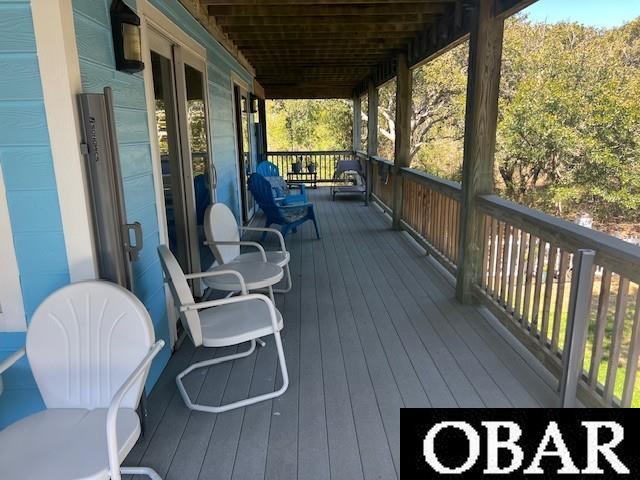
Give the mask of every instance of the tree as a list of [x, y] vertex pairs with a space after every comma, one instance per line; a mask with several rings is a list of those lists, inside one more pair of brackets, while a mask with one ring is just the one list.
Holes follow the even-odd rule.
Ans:
[[273, 151], [334, 150], [346, 150], [351, 148], [352, 116], [352, 102], [345, 100], [273, 100], [267, 101], [267, 132], [269, 149]]

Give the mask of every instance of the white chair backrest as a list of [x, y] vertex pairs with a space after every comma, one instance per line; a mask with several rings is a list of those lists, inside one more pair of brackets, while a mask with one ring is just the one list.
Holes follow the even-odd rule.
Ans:
[[[231, 210], [224, 203], [216, 203], [209, 206], [205, 213], [205, 234], [208, 242], [217, 241], [236, 241], [240, 240], [239, 229], [235, 218]], [[237, 245], [219, 245], [221, 246], [210, 245], [211, 250], [219, 264], [222, 264], [230, 262], [240, 255], [240, 247]]]
[[[26, 345], [27, 356], [41, 395], [47, 408], [107, 408], [113, 396], [147, 353], [154, 341], [153, 326], [148, 312], [140, 301], [132, 293], [117, 285], [106, 281], [94, 280], [71, 284], [59, 289], [44, 300], [34, 313], [27, 332]], [[136, 408], [146, 379], [145, 374], [124, 398], [123, 407]]]
[[[166, 245], [160, 245], [158, 248], [161, 264], [164, 272], [165, 278], [170, 288], [173, 297], [178, 307], [195, 303], [193, 296], [183, 272], [176, 258]], [[197, 348], [202, 344], [202, 334], [199, 316], [197, 311], [189, 311], [185, 312], [178, 312], [183, 326]]]

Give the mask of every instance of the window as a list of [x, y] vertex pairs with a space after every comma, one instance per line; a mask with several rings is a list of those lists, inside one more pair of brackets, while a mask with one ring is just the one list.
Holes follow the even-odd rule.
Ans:
[[0, 164], [0, 256], [3, 260], [2, 273], [0, 277], [0, 332], [17, 332], [26, 330], [26, 323], [19, 277], [19, 272], [15, 254], [11, 225], [2, 169]]

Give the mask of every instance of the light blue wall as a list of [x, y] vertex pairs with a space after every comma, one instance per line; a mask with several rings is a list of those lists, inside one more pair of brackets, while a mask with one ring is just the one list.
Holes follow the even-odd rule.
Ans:
[[[69, 282], [66, 253], [41, 86], [30, 5], [28, 0], [12, 1], [0, 0], [0, 162], [3, 170], [15, 248], [25, 309], [28, 319], [39, 304], [48, 294]], [[23, 416], [43, 408], [42, 401], [25, 358], [4, 375], [5, 390], [0, 399], [0, 428]], [[0, 360], [24, 345], [25, 333], [0, 333]]]
[[129, 74], [116, 71], [109, 15], [110, 0], [73, 0], [75, 29], [83, 91], [89, 93], [102, 93], [104, 87], [109, 86], [113, 91], [116, 126], [121, 164], [127, 222], [141, 222], [143, 233], [143, 248], [138, 261], [133, 263], [134, 292], [143, 302], [151, 314], [157, 338], [164, 338], [167, 344], [156, 360], [149, 376], [148, 387], [154, 384], [168, 360], [170, 353], [168, 342], [169, 333], [162, 273], [157, 252], [160, 237], [157, 216], [150, 142], [149, 137], [143, 74]]
[[[156, 249], [159, 242], [156, 206], [143, 74], [126, 74], [115, 70], [109, 15], [110, 0], [73, 0], [75, 26], [83, 89], [87, 92], [101, 92], [105, 86], [111, 86], [114, 96], [116, 126], [120, 151], [126, 207], [129, 222], [140, 221], [144, 234], [144, 246], [139, 261], [134, 264], [134, 291], [152, 313], [157, 337], [167, 339], [168, 331], [162, 275]], [[218, 201], [227, 203], [238, 216], [237, 169], [232, 110], [232, 100], [230, 76], [232, 71], [251, 86], [252, 78], [237, 63], [176, 0], [158, 0], [151, 2], [185, 32], [207, 48], [208, 90], [211, 117], [209, 122], [213, 148], [213, 155], [218, 174]], [[150, 372], [149, 385], [154, 384], [169, 356], [167, 346]], [[135, 9], [136, 3], [131, 0], [127, 3]]]
[[[68, 268], [35, 45], [29, 0], [0, 0], [0, 161], [3, 168], [26, 312], [29, 317], [40, 302], [51, 292], [69, 282]], [[108, 10], [112, 0], [73, 0], [74, 19], [83, 89], [87, 92], [100, 92], [109, 85], [114, 93], [116, 123], [119, 144], [128, 221], [141, 221], [144, 234], [144, 247], [139, 261], [134, 264], [135, 291], [151, 313], [158, 338], [168, 339], [168, 325], [161, 271], [156, 251], [159, 237], [143, 76], [120, 73], [115, 70]], [[251, 77], [204, 29], [176, 0], [151, 0], [153, 4], [193, 38], [207, 48], [208, 90], [213, 154], [218, 173], [218, 200], [227, 203], [238, 216], [237, 166], [232, 105], [231, 71], [251, 85]], [[5, 391], [0, 398], [0, 428], [44, 406], [25, 359], [4, 375]], [[24, 345], [25, 333], [0, 333], [0, 360]], [[168, 360], [170, 350], [166, 346], [151, 370], [148, 385], [154, 384]]]

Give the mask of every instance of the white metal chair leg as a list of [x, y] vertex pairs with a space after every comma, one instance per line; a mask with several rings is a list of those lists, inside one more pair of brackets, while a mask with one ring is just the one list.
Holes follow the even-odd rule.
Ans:
[[162, 480], [159, 474], [152, 469], [148, 467], [120, 467], [121, 474], [130, 475], [144, 475], [148, 477], [152, 480]]
[[284, 288], [278, 289], [274, 289], [272, 290], [276, 293], [287, 293], [291, 291], [292, 287], [292, 281], [291, 274], [289, 266], [289, 264], [287, 264], [284, 269], [285, 270], [286, 278], [286, 287]]
[[192, 365], [176, 377], [176, 382], [181, 395], [188, 409], [211, 413], [220, 413], [257, 403], [280, 396], [287, 390], [289, 382], [288, 374], [280, 333], [275, 332], [274, 337], [278, 354], [280, 367], [283, 380], [283, 385], [276, 391], [252, 397], [224, 405], [216, 406], [208, 406], [193, 403], [189, 397], [182, 383], [182, 378], [193, 370], [235, 359], [247, 356], [252, 353], [255, 348], [256, 340], [252, 340], [250, 349], [245, 352], [196, 363]]

